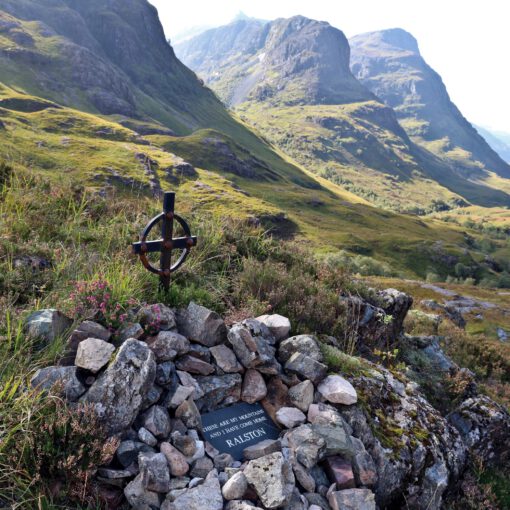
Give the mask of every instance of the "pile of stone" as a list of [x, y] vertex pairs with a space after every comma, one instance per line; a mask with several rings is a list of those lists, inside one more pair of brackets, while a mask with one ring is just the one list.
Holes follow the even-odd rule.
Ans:
[[[313, 335], [291, 336], [290, 320], [278, 315], [266, 315], [227, 327], [220, 315], [191, 302], [187, 309], [173, 310], [163, 305], [149, 305], [133, 311], [123, 328], [113, 333], [94, 321], [81, 322], [71, 333], [61, 365], [41, 369], [33, 376], [32, 387], [59, 393], [70, 402], [92, 406], [108, 433], [120, 440], [113, 462], [98, 468], [96, 478], [109, 508], [114, 509], [126, 503], [136, 510], [249, 510], [280, 508], [288, 510], [366, 510], [407, 507], [422, 510], [442, 509], [472, 457], [482, 459], [487, 466], [510, 466], [510, 416], [504, 408], [473, 390], [446, 418], [433, 408], [414, 383], [403, 375], [362, 359], [346, 357], [349, 374], [330, 373], [323, 357], [324, 348]], [[261, 405], [280, 432], [272, 438], [250, 443], [236, 459], [209, 443], [201, 420], [206, 414], [239, 403]], [[50, 342], [64, 333], [72, 322], [56, 310], [45, 310], [32, 314], [27, 321], [27, 334]], [[394, 311], [400, 325], [411, 302], [403, 294], [392, 291], [382, 312]], [[452, 368], [437, 344], [422, 338], [414, 340], [417, 346], [447, 371]], [[379, 333], [370, 308], [361, 321], [376, 339], [390, 334], [386, 322], [381, 322]], [[401, 337], [401, 328], [390, 333]]]
[[[360, 440], [352, 436], [352, 430], [337, 409], [357, 403], [357, 393], [348, 381], [339, 375], [328, 375], [316, 337], [305, 335], [290, 337], [290, 321], [280, 315], [268, 315], [234, 324], [229, 331], [218, 314], [191, 302], [187, 309], [176, 311], [161, 305], [146, 306], [138, 311], [134, 321], [114, 334], [95, 322], [85, 321], [76, 328], [70, 336], [63, 366], [48, 367], [38, 371], [31, 380], [34, 387], [61, 392], [68, 401], [92, 405], [110, 434], [120, 437], [120, 444], [111, 465], [98, 468], [97, 479], [113, 493], [122, 491], [129, 504], [135, 509], [192, 510], [252, 510], [258, 508], [311, 509], [376, 509], [372, 488], [377, 480], [376, 467]], [[227, 453], [219, 452], [205, 440], [202, 431], [201, 414], [241, 401], [251, 403], [260, 402], [281, 430], [279, 439], [266, 440], [244, 449], [244, 460], [236, 461]], [[66, 324], [58, 312], [47, 309], [29, 318], [28, 329], [34, 334], [51, 332], [52, 326]]]

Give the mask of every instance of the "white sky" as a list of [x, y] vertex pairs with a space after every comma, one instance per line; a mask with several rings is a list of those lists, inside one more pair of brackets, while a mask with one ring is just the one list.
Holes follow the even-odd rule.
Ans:
[[492, 128], [510, 132], [510, 2], [506, 0], [272, 0], [149, 0], [158, 8], [166, 33], [170, 38], [192, 27], [206, 25], [217, 26], [228, 23], [240, 10], [249, 16], [265, 19], [272, 19], [300, 14], [315, 19], [327, 21], [344, 32], [348, 37], [367, 31], [398, 27], [406, 29], [417, 38], [423, 57], [442, 77], [453, 100], [469, 121]]

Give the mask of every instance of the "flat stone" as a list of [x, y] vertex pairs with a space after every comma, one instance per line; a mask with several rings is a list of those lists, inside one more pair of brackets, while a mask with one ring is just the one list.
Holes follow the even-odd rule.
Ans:
[[25, 320], [25, 330], [28, 337], [41, 340], [46, 344], [53, 342], [57, 338], [63, 335], [72, 326], [72, 320], [57, 310], [51, 309], [46, 309], [31, 313]]
[[169, 436], [171, 428], [171, 424], [169, 415], [166, 409], [160, 406], [154, 405], [147, 410], [143, 415], [142, 419], [143, 425], [147, 430], [157, 438], [162, 439], [166, 438]]
[[144, 443], [152, 447], [156, 446], [158, 441], [154, 435], [144, 427], [141, 427], [138, 431], [138, 438]]
[[314, 384], [318, 384], [327, 374], [327, 366], [299, 352], [295, 352], [285, 364], [285, 368], [288, 372], [293, 373], [305, 379], [311, 380]]
[[249, 460], [253, 460], [275, 452], [281, 451], [282, 446], [280, 440], [273, 440], [267, 439], [256, 444], [248, 447], [243, 450], [243, 455], [244, 459]]
[[221, 344], [210, 348], [210, 351], [216, 363], [221, 370], [226, 373], [238, 373], [243, 371], [243, 366], [239, 362], [233, 351], [225, 345]]
[[178, 477], [183, 476], [189, 471], [189, 466], [184, 455], [178, 450], [168, 442], [163, 442], [160, 446], [160, 451], [166, 458], [170, 467], [170, 471], [172, 475]]
[[278, 342], [288, 337], [291, 328], [291, 324], [289, 319], [285, 317], [278, 314], [274, 314], [270, 315], [263, 315], [256, 318], [256, 320], [266, 325], [274, 336]]
[[185, 401], [176, 409], [175, 413], [175, 417], [180, 419], [188, 429], [202, 429], [202, 424], [200, 414], [193, 400], [190, 398]]
[[169, 491], [170, 477], [167, 460], [163, 453], [140, 453], [138, 460], [143, 485], [145, 489], [159, 493], [165, 493]]
[[223, 499], [217, 471], [213, 469], [207, 476], [204, 482], [196, 487], [187, 490], [173, 501], [173, 509], [178, 510], [223, 510]]
[[194, 393], [194, 389], [192, 387], [188, 387], [180, 385], [177, 385], [171, 396], [167, 402], [168, 407], [172, 409], [176, 408], [180, 405]]
[[176, 361], [176, 366], [180, 371], [184, 371], [192, 374], [205, 375], [209, 375], [215, 372], [214, 367], [210, 364], [198, 358], [189, 355], [185, 355]]
[[186, 310], [179, 313], [177, 317], [179, 332], [191, 340], [206, 346], [211, 347], [220, 344], [225, 343], [226, 339], [227, 331], [224, 321], [218, 314], [208, 309], [193, 302], [191, 302]]
[[244, 471], [247, 480], [251, 487], [253, 487], [264, 507], [270, 509], [279, 507], [288, 503], [292, 496], [295, 485], [295, 479], [291, 468], [279, 451], [251, 461], [250, 461]]
[[140, 474], [124, 488], [124, 494], [126, 499], [132, 508], [136, 510], [151, 510], [160, 508], [160, 497], [158, 493], [149, 490], [145, 488], [142, 482], [142, 475]]
[[137, 320], [149, 334], [155, 334], [161, 331], [167, 331], [175, 328], [176, 326], [174, 311], [163, 304], [154, 304], [148, 305], [142, 307], [137, 314]]
[[228, 479], [228, 480], [223, 486], [222, 491], [223, 497], [227, 500], [236, 500], [241, 499], [247, 490], [248, 484], [246, 477], [243, 472], [238, 472]]
[[75, 402], [85, 393], [87, 389], [77, 377], [77, 371], [76, 367], [49, 366], [45, 368], [39, 369], [32, 378], [30, 383], [32, 388], [47, 391], [51, 390], [56, 391], [58, 395], [70, 402]]
[[308, 380], [306, 380], [290, 388], [288, 392], [288, 397], [289, 403], [298, 408], [302, 411], [306, 413], [309, 407], [313, 402], [314, 396], [314, 386], [312, 382]]
[[322, 362], [322, 354], [316, 337], [309, 335], [299, 335], [287, 339], [282, 342], [281, 343], [278, 350], [278, 359], [284, 364], [294, 353], [299, 352], [319, 362]]
[[169, 331], [161, 331], [154, 337], [150, 338], [147, 342], [150, 348], [154, 353], [158, 362], [169, 361], [174, 360], [177, 356], [181, 356], [189, 352], [190, 348], [190, 343], [187, 338], [175, 332]]
[[276, 413], [276, 421], [285, 427], [290, 429], [302, 424], [306, 421], [306, 416], [302, 411], [297, 408], [293, 407], [281, 407]]
[[318, 385], [318, 391], [325, 400], [334, 403], [347, 405], [351, 405], [357, 402], [357, 393], [353, 386], [344, 378], [338, 375], [329, 375]]
[[93, 338], [89, 338], [82, 341], [78, 346], [77, 353], [75, 361], [75, 365], [80, 368], [87, 370], [95, 374], [108, 364], [115, 349], [114, 345], [100, 339]]
[[267, 394], [267, 388], [264, 380], [261, 374], [257, 371], [253, 369], [249, 369], [244, 376], [241, 395], [241, 400], [242, 400], [248, 403], [254, 403], [259, 401], [265, 398]]
[[334, 456], [328, 457], [324, 460], [324, 467], [331, 483], [335, 483], [337, 490], [341, 490], [355, 488], [356, 484], [351, 462], [339, 456]]
[[339, 491], [333, 491], [328, 494], [328, 500], [331, 506], [332, 510], [376, 510], [375, 496], [371, 490], [367, 489], [354, 489], [350, 489]]
[[120, 348], [115, 359], [93, 384], [85, 395], [80, 399], [83, 404], [93, 404], [95, 411], [106, 426], [108, 433], [115, 434], [128, 428], [133, 422], [140, 410], [147, 394], [154, 382], [156, 371], [156, 366], [154, 355], [148, 348], [146, 344], [134, 339], [129, 339]]

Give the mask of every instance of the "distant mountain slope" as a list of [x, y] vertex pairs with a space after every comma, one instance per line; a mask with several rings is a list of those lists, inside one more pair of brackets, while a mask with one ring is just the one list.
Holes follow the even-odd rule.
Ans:
[[484, 138], [488, 142], [492, 149], [496, 151], [501, 158], [505, 161], [510, 164], [510, 134], [491, 130], [477, 125], [475, 128]]
[[500, 176], [510, 178], [510, 167], [487, 143], [464, 117], [451, 100], [440, 76], [428, 65], [420, 54], [417, 41], [412, 35], [401, 29], [390, 29], [358, 35], [350, 39], [352, 53], [351, 67], [355, 76], [377, 96], [394, 109], [402, 125], [413, 140], [447, 161], [458, 171], [469, 177], [477, 177], [486, 172], [494, 172]]
[[292, 18], [265, 22], [254, 20], [241, 20], [203, 33], [176, 46], [176, 54], [217, 92], [221, 99], [279, 147], [313, 172], [345, 187], [377, 205], [400, 211], [421, 213], [461, 205], [467, 201], [487, 206], [510, 204], [510, 195], [479, 182], [472, 182], [451, 163], [411, 141], [400, 125], [394, 112], [351, 74], [349, 44], [343, 33], [327, 23], [296, 16]]

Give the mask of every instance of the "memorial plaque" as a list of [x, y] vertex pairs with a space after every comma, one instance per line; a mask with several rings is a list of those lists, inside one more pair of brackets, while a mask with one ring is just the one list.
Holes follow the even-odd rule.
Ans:
[[279, 437], [280, 430], [259, 403], [252, 404], [240, 403], [202, 415], [203, 433], [206, 440], [222, 453], [229, 453], [236, 460], [243, 460], [243, 449], [268, 439], [275, 439]]

